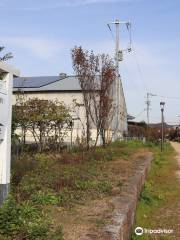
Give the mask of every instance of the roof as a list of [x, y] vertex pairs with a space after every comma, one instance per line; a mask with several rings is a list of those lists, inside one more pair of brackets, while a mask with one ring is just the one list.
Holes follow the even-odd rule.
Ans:
[[128, 120], [132, 120], [136, 118], [135, 117], [128, 114], [127, 117]]
[[78, 79], [76, 76], [64, 76], [64, 78], [62, 78], [59, 76], [41, 76], [39, 77], [20, 77], [14, 78], [13, 85], [13, 91], [15, 92], [21, 90], [27, 92], [46, 91], [81, 91], [81, 90]]
[[[148, 125], [152, 128], [161, 128], [162, 127], [162, 123], [152, 123]], [[172, 128], [175, 126], [171, 125], [170, 125], [165, 122], [164, 123], [164, 128]]]

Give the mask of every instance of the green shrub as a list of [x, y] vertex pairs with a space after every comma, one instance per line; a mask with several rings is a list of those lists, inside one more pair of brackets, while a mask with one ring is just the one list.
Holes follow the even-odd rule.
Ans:
[[38, 204], [45, 205], [49, 205], [47, 204], [54, 205], [58, 204], [59, 200], [57, 196], [51, 192], [47, 192], [39, 191], [37, 192], [35, 192], [32, 196], [32, 201]]
[[40, 213], [40, 209], [39, 209], [35, 206], [34, 206], [32, 202], [28, 201], [24, 202], [22, 202], [19, 206], [20, 212], [19, 212], [21, 220], [22, 219], [24, 220], [22, 221], [27, 221], [32, 220], [32, 221], [37, 219], [38, 218], [39, 218]]
[[101, 193], [110, 193], [112, 189], [112, 185], [111, 182], [105, 180], [98, 183], [98, 188]]
[[30, 195], [42, 189], [42, 186], [40, 176], [38, 176], [34, 174], [28, 174], [30, 175], [25, 175], [21, 181], [20, 186], [20, 190], [25, 194]]
[[47, 239], [48, 234], [49, 230], [49, 225], [47, 221], [43, 219], [39, 218], [36, 221], [32, 222], [29, 223], [27, 227], [27, 234], [26, 236], [28, 240], [42, 240]]
[[142, 190], [140, 197], [141, 199], [141, 201], [143, 201], [147, 204], [149, 205], [152, 204], [153, 200], [154, 201], [151, 190], [152, 186], [152, 183], [148, 182], [146, 182], [144, 186], [143, 192]]
[[0, 234], [4, 235], [8, 235], [11, 236], [19, 232], [20, 229], [23, 223], [23, 219], [20, 218], [20, 208], [11, 195], [5, 202], [3, 205], [0, 209]]
[[35, 207], [32, 202], [29, 201], [25, 202], [20, 203], [22, 204], [17, 203], [13, 197], [9, 195], [9, 198], [8, 198], [0, 209], [0, 236], [3, 236], [3, 239], [16, 239], [39, 240], [43, 240], [47, 239], [46, 236], [48, 235], [49, 229], [50, 221], [40, 208]]

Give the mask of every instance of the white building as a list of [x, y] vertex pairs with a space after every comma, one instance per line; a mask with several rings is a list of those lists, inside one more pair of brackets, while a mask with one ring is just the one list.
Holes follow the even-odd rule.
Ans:
[[[26, 99], [31, 98], [37, 98], [45, 100], [55, 100], [62, 101], [69, 107], [73, 108], [73, 101], [75, 98], [78, 103], [83, 104], [83, 98], [82, 91], [79, 84], [77, 76], [66, 76], [65, 74], [61, 74], [58, 76], [54, 76], [32, 77], [22, 77], [14, 78], [14, 85], [13, 92], [14, 94], [13, 99], [13, 103], [15, 103], [18, 92], [23, 92], [26, 97]], [[124, 95], [123, 90], [121, 85], [120, 113], [119, 119], [120, 123], [119, 125], [120, 131], [122, 136], [124, 132], [127, 132], [127, 113]], [[84, 125], [86, 124], [85, 119], [85, 113], [83, 105], [78, 114], [81, 120], [81, 121], [77, 120], [74, 122], [73, 135], [73, 142], [77, 139], [77, 135], [79, 138], [83, 134], [82, 122]], [[92, 141], [95, 140], [96, 132], [96, 128], [91, 130]], [[65, 141], [70, 142], [70, 133]], [[73, 113], [73, 118], [77, 118], [76, 113]], [[29, 135], [28, 137], [30, 141], [33, 137]], [[113, 125], [112, 127], [111, 135], [113, 133]]]

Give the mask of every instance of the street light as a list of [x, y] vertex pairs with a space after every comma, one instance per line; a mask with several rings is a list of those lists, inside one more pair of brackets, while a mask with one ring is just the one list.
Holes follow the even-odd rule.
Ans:
[[163, 150], [164, 136], [164, 108], [165, 102], [160, 102], [161, 112], [161, 153]]

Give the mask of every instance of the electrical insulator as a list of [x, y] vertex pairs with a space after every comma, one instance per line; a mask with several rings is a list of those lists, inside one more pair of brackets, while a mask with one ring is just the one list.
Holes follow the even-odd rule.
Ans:
[[123, 53], [124, 52], [120, 51], [118, 53], [118, 61], [123, 61]]

